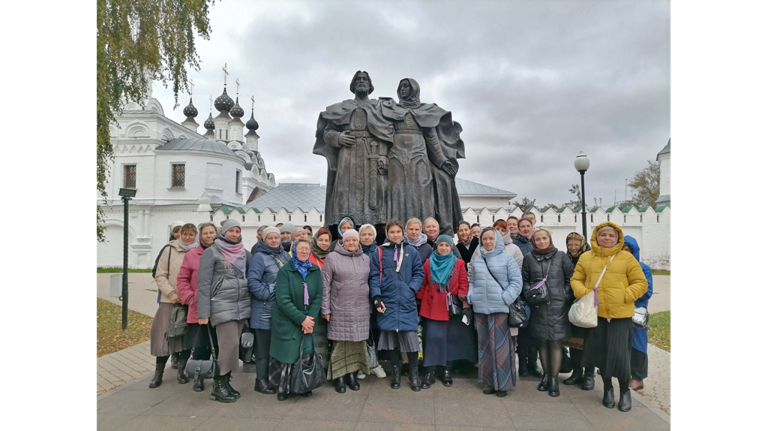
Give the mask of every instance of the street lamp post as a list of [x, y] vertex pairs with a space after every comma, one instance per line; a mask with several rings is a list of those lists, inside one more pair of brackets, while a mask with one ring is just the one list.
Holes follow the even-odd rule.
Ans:
[[582, 221], [582, 225], [583, 235], [586, 242], [587, 240], [586, 206], [585, 201], [585, 187], [584, 176], [589, 167], [590, 163], [589, 159], [583, 151], [580, 151], [576, 158], [574, 162], [574, 166], [581, 176], [581, 191]]
[[122, 329], [125, 330], [128, 325], [128, 252], [129, 224], [128, 208], [129, 202], [136, 194], [136, 190], [134, 189], [121, 188], [119, 192], [124, 204], [124, 226], [123, 259], [123, 266], [122, 289], [120, 300], [122, 301]]

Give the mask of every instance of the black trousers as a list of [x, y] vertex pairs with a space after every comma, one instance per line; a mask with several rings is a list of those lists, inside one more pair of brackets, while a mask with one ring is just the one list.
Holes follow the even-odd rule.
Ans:
[[527, 327], [519, 328], [518, 335], [518, 356], [520, 368], [535, 366], [538, 356], [539, 340], [531, 336]]
[[638, 380], [642, 380], [646, 378], [648, 373], [648, 358], [647, 353], [636, 350], [632, 347], [630, 354], [630, 363], [631, 373], [632, 379]]

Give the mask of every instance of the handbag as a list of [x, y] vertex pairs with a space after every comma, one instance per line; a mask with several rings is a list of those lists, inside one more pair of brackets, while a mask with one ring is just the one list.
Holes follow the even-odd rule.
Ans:
[[369, 367], [371, 369], [378, 367], [379, 365], [378, 357], [375, 343], [373, 339], [372, 332], [369, 338], [366, 343], [367, 351], [368, 355]]
[[[192, 359], [192, 355], [188, 360], [183, 373], [190, 379], [196, 379], [200, 378], [205, 379], [210, 379], [217, 375], [219, 370], [216, 354], [216, 348], [211, 335], [211, 330], [209, 325], [203, 325], [207, 327], [212, 355], [212, 359], [205, 360], [197, 359]], [[197, 346], [197, 340], [202, 329], [201, 327], [197, 333], [193, 342], [193, 346]], [[191, 350], [194, 352], [195, 347]]]
[[550, 299], [548, 288], [546, 283], [549, 270], [551, 266], [552, 260], [551, 258], [544, 273], [544, 278], [534, 280], [534, 284], [524, 290], [524, 296], [527, 302], [531, 305], [536, 306], [548, 303]]
[[[304, 358], [304, 342], [307, 335], [306, 333], [300, 342], [299, 357], [292, 367], [289, 378], [290, 393], [300, 394], [305, 393], [322, 386], [326, 383], [326, 372], [322, 365], [322, 358], [315, 348], [314, 353], [307, 359]], [[314, 345], [314, 338], [311, 343]]]
[[640, 328], [647, 328], [649, 321], [649, 315], [648, 311], [646, 307], [636, 307], [632, 320], [633, 325]]
[[508, 323], [509, 328], [519, 328], [524, 326], [528, 320], [528, 316], [525, 309], [525, 304], [519, 297], [509, 306]]
[[569, 320], [573, 325], [584, 328], [593, 328], [597, 326], [598, 319], [597, 312], [599, 301], [597, 294], [597, 287], [600, 283], [608, 267], [615, 256], [614, 254], [605, 266], [597, 282], [588, 294], [581, 298], [576, 300], [572, 305], [569, 311], [568, 316]]
[[458, 296], [448, 293], [446, 297], [446, 303], [448, 310], [450, 316], [457, 316], [463, 314], [463, 305], [461, 301]]
[[186, 334], [188, 306], [181, 304], [174, 304], [170, 316], [170, 323], [166, 335], [169, 338], [181, 336]]

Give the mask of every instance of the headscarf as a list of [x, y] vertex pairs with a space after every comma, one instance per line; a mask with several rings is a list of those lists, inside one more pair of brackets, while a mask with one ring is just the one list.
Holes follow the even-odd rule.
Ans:
[[222, 229], [217, 235], [214, 241], [214, 246], [224, 257], [227, 264], [224, 266], [228, 268], [232, 266], [236, 267], [245, 277], [246, 269], [246, 256], [242, 242], [242, 234], [237, 241], [232, 241], [224, 235], [228, 230], [234, 227], [240, 227], [240, 223], [235, 219], [227, 219], [222, 225]]
[[[457, 258], [451, 251], [446, 255], [439, 255], [436, 246], [429, 259], [430, 276], [435, 283], [441, 286], [446, 286], [449, 281], [457, 260]], [[435, 243], [438, 245], [443, 242], [453, 245], [451, 238], [447, 235], [439, 235]]]
[[574, 239], [579, 241], [581, 244], [579, 251], [576, 255], [571, 255], [570, 251], [567, 251], [567, 253], [570, 257], [574, 258], [578, 257], [585, 252], [589, 250], [589, 248], [586, 243], [584, 237], [580, 234], [576, 232], [572, 232], [567, 235], [566, 241], [566, 250], [569, 242]]
[[[302, 239], [294, 241], [291, 247], [291, 260], [293, 264], [296, 269], [301, 275], [305, 281], [308, 271], [312, 266], [312, 264], [308, 259], [305, 261], [300, 261], [297, 257], [296, 248], [298, 242], [303, 241], [307, 241]], [[306, 298], [306, 284], [305, 286], [305, 300]]]
[[402, 107], [407, 108], [415, 108], [420, 106], [420, 86], [414, 79], [410, 78], [405, 78], [399, 81], [398, 88], [403, 81], [408, 81], [411, 87], [411, 92], [404, 100], [400, 95], [398, 90], [398, 94], [399, 103]]
[[185, 253], [191, 250], [196, 248], [200, 245], [199, 238], [199, 234], [197, 234], [193, 242], [189, 245], [185, 245], [181, 239], [181, 237], [177, 240], [177, 244]]
[[319, 236], [324, 235], [328, 235], [330, 241], [331, 235], [330, 231], [325, 228], [320, 228], [315, 236], [312, 237], [311, 244], [311, 252], [316, 258], [321, 260], [326, 258], [327, 255], [331, 252], [332, 244], [329, 243], [328, 249], [325, 250], [320, 247], [318, 241]]
[[352, 229], [356, 228], [354, 220], [350, 217], [348, 216], [344, 216], [340, 221], [337, 227], [337, 231], [340, 238], [343, 234], [342, 230], [341, 232], [341, 227], [346, 221], [350, 221], [352, 225]]
[[545, 255], [555, 250], [555, 247], [552, 241], [551, 233], [547, 229], [539, 228], [534, 233], [532, 236], [532, 239], [535, 234], [542, 231], [546, 233], [549, 238], [550, 242], [549, 246], [543, 249], [538, 249], [536, 243], [532, 240], [531, 243], [533, 248], [533, 252], [540, 255]]

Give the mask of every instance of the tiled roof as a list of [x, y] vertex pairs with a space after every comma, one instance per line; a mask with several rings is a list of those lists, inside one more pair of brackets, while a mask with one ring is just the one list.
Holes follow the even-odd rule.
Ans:
[[326, 186], [318, 184], [292, 183], [281, 183], [276, 187], [249, 203], [243, 208], [248, 209], [255, 208], [263, 212], [267, 207], [275, 212], [282, 208], [289, 212], [293, 212], [298, 208], [305, 212], [311, 210], [313, 207], [319, 211], [323, 212], [325, 208]]
[[457, 191], [460, 196], [464, 195], [481, 196], [490, 196], [507, 197], [512, 198], [517, 195], [513, 192], [496, 188], [463, 179], [457, 177], [455, 180]]

